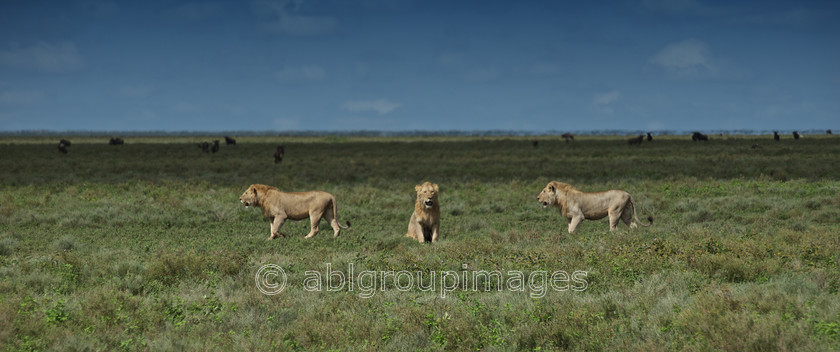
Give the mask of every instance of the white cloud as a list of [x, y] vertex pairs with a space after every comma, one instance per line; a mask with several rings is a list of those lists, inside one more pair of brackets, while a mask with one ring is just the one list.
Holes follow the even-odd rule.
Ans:
[[276, 76], [281, 83], [306, 83], [317, 82], [326, 80], [328, 76], [326, 70], [319, 66], [315, 65], [305, 65], [307, 66], [295, 67], [285, 67], [276, 73]]
[[270, 33], [294, 35], [297, 36], [312, 36], [327, 33], [333, 31], [337, 26], [337, 22], [334, 17], [326, 16], [312, 16], [299, 14], [301, 10], [307, 2], [303, 0], [278, 0], [274, 1], [266, 0], [256, 2], [256, 8], [257, 12], [268, 19], [260, 23], [260, 27], [265, 31]]
[[679, 76], [693, 76], [705, 74], [716, 74], [717, 68], [713, 65], [711, 53], [707, 44], [701, 41], [693, 39], [689, 39], [676, 43], [669, 44], [648, 60], [651, 62], [660, 66], [669, 72]]
[[612, 114], [614, 112], [613, 103], [614, 103], [621, 98], [620, 92], [614, 90], [605, 93], [597, 94], [593, 97], [592, 104], [597, 111], [608, 114]]
[[724, 58], [713, 54], [707, 43], [694, 39], [688, 39], [680, 42], [673, 43], [666, 46], [653, 56], [649, 58], [648, 62], [660, 68], [666, 73], [672, 77], [688, 79], [703, 79], [736, 80], [752, 77], [752, 72], [747, 68], [743, 68], [736, 65]]
[[44, 95], [41, 91], [4, 91], [0, 93], [0, 105], [27, 105], [35, 103], [43, 99]]
[[85, 63], [84, 58], [73, 43], [65, 42], [54, 44], [44, 42], [40, 42], [30, 47], [24, 47], [14, 46], [8, 50], [4, 51], [0, 51], [0, 64], [11, 67], [28, 70], [51, 73], [60, 73], [67, 72], [83, 68]]
[[671, 77], [686, 79], [738, 80], [753, 77], [752, 71], [747, 68], [740, 67], [720, 56], [714, 54], [707, 43], [694, 39], [689, 39], [667, 45], [656, 54], [649, 58], [648, 62], [660, 68]]
[[384, 115], [389, 113], [401, 106], [401, 104], [388, 101], [387, 99], [382, 98], [375, 100], [349, 100], [342, 104], [342, 108], [348, 111], [355, 112], [361, 112], [372, 111], [376, 112], [380, 115]]

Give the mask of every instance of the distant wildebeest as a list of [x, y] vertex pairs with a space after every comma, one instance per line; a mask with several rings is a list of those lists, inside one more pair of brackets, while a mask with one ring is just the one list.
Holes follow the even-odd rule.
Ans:
[[218, 152], [219, 150], [219, 140], [214, 140], [212, 145], [210, 148], [211, 152], [214, 153]]
[[774, 131], [773, 133], [774, 135], [773, 137], [775, 141], [779, 141], [780, 139], [780, 135], [779, 137], [778, 131]]
[[651, 133], [649, 132], [647, 132], [647, 140], [648, 142], [652, 142], [653, 139]]
[[284, 156], [285, 149], [284, 145], [279, 145], [276, 150], [274, 154], [275, 164], [282, 162], [282, 160]]
[[827, 129], [829, 130], [826, 130], [826, 134], [831, 135], [832, 135], [832, 133], [831, 129]]
[[207, 142], [205, 141], [198, 144], [198, 146], [203, 152], [208, 153], [209, 153], [209, 146], [210, 146], [209, 142]]
[[793, 138], [797, 140], [800, 138], [800, 134], [796, 131], [793, 131]]
[[236, 140], [228, 136], [224, 136], [225, 140], [225, 143], [228, 145], [236, 145]]
[[635, 137], [628, 140], [628, 144], [631, 145], [637, 145], [641, 146], [642, 143], [644, 139], [644, 135], [640, 135], [637, 137]]
[[532, 144], [534, 148], [537, 148], [539, 143], [538, 140], [534, 139], [533, 141], [532, 139]]
[[60, 144], [64, 144], [65, 147], [69, 147], [71, 146], [71, 142], [70, 141], [65, 139], [61, 139], [60, 142]]
[[692, 140], [695, 141], [707, 141], [709, 140], [708, 136], [699, 132], [693, 132], [692, 136]]
[[757, 144], [754, 144], [750, 147], [753, 149], [760, 149], [761, 147], [761, 146]]
[[573, 134], [569, 133], [566, 133], [560, 136], [563, 138], [564, 138], [567, 143], [571, 140], [572, 142], [574, 139], [574, 138]]
[[70, 145], [69, 142], [62, 139], [59, 143], [58, 146], [58, 150], [62, 153], [67, 154], [68, 152], [67, 147]]
[[124, 144], [124, 140], [120, 138], [112, 137], [111, 137], [109, 141], [109, 145], [122, 145]]

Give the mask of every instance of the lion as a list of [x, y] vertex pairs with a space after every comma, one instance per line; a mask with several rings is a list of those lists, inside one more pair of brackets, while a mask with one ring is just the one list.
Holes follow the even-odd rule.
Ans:
[[337, 219], [337, 204], [335, 198], [332, 194], [321, 191], [297, 192], [282, 192], [277, 188], [260, 184], [252, 184], [240, 197], [240, 201], [245, 207], [256, 206], [260, 207], [263, 211], [264, 216], [268, 218], [271, 226], [269, 239], [273, 239], [279, 236], [286, 237], [279, 231], [285, 220], [302, 220], [308, 217], [311, 223], [311, 230], [304, 238], [311, 238], [319, 232], [319, 223], [322, 218], [326, 219], [334, 231], [334, 237], [338, 237], [342, 228], [346, 229], [351, 227], [349, 220], [346, 226], [340, 224]]
[[421, 185], [416, 185], [415, 188], [417, 195], [415, 205], [415, 209], [410, 219], [408, 227], [408, 231], [405, 236], [416, 240], [419, 242], [435, 242], [439, 239], [440, 216], [440, 209], [438, 199], [439, 188], [437, 184], [433, 184], [429, 182], [426, 182]]
[[[651, 226], [653, 222], [653, 216], [648, 217], [649, 224], [643, 224], [637, 217], [635, 204], [633, 199], [629, 193], [621, 190], [611, 190], [600, 192], [582, 192], [568, 184], [551, 180], [536, 198], [544, 207], [553, 206], [558, 207], [560, 214], [568, 219], [569, 223], [568, 233], [572, 234], [583, 219], [597, 220], [609, 215], [610, 231], [616, 231], [619, 219], [632, 228], [638, 227], [636, 223], [646, 227]], [[632, 217], [629, 211], [632, 207]]]

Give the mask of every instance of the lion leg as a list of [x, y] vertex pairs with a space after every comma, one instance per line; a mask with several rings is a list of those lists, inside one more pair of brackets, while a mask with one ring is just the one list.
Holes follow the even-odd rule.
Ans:
[[319, 231], [319, 225], [322, 215], [322, 214], [314, 212], [310, 212], [311, 229], [309, 233], [304, 237], [307, 238], [311, 238], [316, 235]]
[[613, 211], [609, 211], [609, 215], [610, 231], [613, 231], [617, 229], [617, 225], [621, 214]]
[[279, 236], [281, 236], [285, 237], [285, 236], [279, 233], [279, 230], [282, 226], [285, 220], [285, 218], [283, 217], [277, 216], [272, 218], [271, 225], [271, 230], [269, 240], [271, 240]]
[[338, 237], [340, 234], [341, 227], [337, 220], [334, 216], [332, 212], [328, 209], [325, 213], [324, 216], [325, 220], [329, 223], [331, 227], [334, 231], [334, 237]]
[[406, 235], [406, 237], [411, 238], [420, 242], [424, 242], [422, 227], [416, 220], [416, 214], [413, 213], [411, 217]]
[[568, 229], [569, 234], [573, 234], [576, 229], [578, 225], [582, 222], [583, 218], [583, 216], [575, 216], [570, 220], [569, 225], [569, 231]]
[[431, 240], [432, 242], [436, 242], [438, 240], [439, 234], [439, 227], [440, 227], [439, 223], [437, 223], [433, 225], [432, 232], [432, 236]]
[[621, 220], [627, 225], [631, 228], [635, 228], [639, 226], [636, 223], [632, 221], [632, 214], [630, 211], [629, 204], [628, 207], [625, 207], [621, 215]]

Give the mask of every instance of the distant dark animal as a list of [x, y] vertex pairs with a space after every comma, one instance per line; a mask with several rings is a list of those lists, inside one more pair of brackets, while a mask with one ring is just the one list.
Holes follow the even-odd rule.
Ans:
[[637, 145], [641, 146], [642, 143], [644, 139], [644, 135], [640, 135], [637, 137], [635, 137], [628, 140], [628, 144], [631, 145]]
[[67, 154], [68, 152], [67, 147], [70, 145], [64, 143], [64, 140], [62, 140], [58, 145], [58, 150], [62, 153]]
[[699, 132], [693, 132], [692, 136], [692, 140], [695, 141], [707, 141], [709, 140], [708, 136]]
[[225, 143], [228, 145], [236, 145], [236, 140], [228, 136], [224, 136], [225, 140]]
[[832, 135], [832, 132], [829, 128], [827, 131], [826, 129], [826, 134], [831, 135]]
[[208, 153], [209, 153], [209, 146], [210, 146], [209, 142], [207, 142], [205, 141], [198, 144], [198, 146], [203, 152]]
[[566, 133], [560, 136], [563, 138], [564, 138], [567, 143], [571, 140], [572, 141], [574, 140], [574, 136], [570, 133]]
[[218, 152], [219, 150], [219, 140], [214, 140], [213, 144], [210, 147], [211, 152], [214, 153]]
[[284, 145], [279, 145], [276, 150], [274, 154], [275, 164], [280, 163], [281, 163], [284, 156], [285, 150], [285, 149]]
[[65, 145], [65, 147], [69, 147], [71, 146], [71, 142], [70, 141], [65, 139], [61, 139], [60, 142], [61, 143]]
[[795, 131], [791, 134], [793, 134], [793, 138], [797, 140], [800, 138], [800, 134], [796, 131]]
[[650, 132], [647, 132], [647, 140], [648, 142], [652, 142], [653, 140], [652, 136]]
[[760, 149], [761, 147], [761, 146], [757, 144], [754, 144], [750, 147], [753, 149]]
[[773, 131], [774, 135], [773, 137], [775, 141], [779, 141], [780, 139], [780, 135], [779, 137], [778, 131]]
[[538, 140], [534, 139], [532, 142], [533, 147], [536, 148], [537, 148], [539, 143]]
[[124, 140], [120, 138], [112, 137], [111, 137], [109, 141], [109, 145], [122, 145], [124, 144]]

